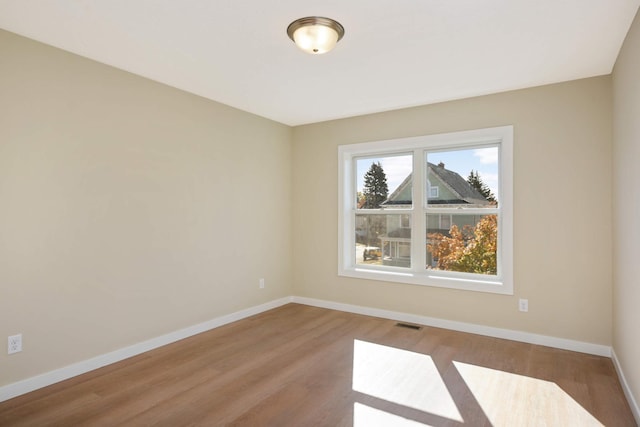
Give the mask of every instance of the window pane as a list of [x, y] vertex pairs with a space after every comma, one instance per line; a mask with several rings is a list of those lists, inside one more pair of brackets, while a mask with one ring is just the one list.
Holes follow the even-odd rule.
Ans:
[[397, 208], [398, 209], [412, 207], [412, 181], [411, 181], [413, 158], [411, 154], [398, 155], [382, 156], [373, 158], [369, 157], [356, 159], [356, 193], [357, 197], [356, 204], [358, 209]]
[[[497, 215], [475, 215], [455, 214], [451, 215], [427, 214], [427, 254], [426, 265], [427, 269], [463, 272], [493, 275], [497, 275]], [[447, 223], [451, 224], [449, 228], [443, 228]], [[447, 221], [442, 221], [443, 217], [447, 217]]]
[[410, 267], [411, 245], [411, 230], [409, 226], [408, 215], [392, 214], [377, 215], [365, 214], [355, 214], [355, 220], [356, 246], [355, 250], [356, 264]]
[[498, 146], [493, 147], [431, 152], [427, 153], [427, 181], [426, 185], [427, 203], [430, 208], [450, 208], [455, 207], [484, 208], [496, 208], [497, 202], [499, 175], [499, 159]]

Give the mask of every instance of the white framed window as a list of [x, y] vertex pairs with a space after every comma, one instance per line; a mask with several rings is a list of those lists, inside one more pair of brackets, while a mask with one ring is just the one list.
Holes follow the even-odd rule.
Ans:
[[342, 276], [506, 294], [513, 294], [513, 126], [493, 128], [339, 146], [339, 185], [338, 274]]
[[448, 214], [441, 214], [439, 218], [439, 226], [441, 230], [450, 230], [452, 223], [452, 215]]

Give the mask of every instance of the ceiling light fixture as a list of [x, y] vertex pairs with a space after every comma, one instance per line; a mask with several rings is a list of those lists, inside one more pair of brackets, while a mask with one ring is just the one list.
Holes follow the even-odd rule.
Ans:
[[287, 29], [287, 34], [296, 44], [300, 49], [308, 53], [315, 54], [323, 54], [333, 49], [337, 43], [344, 35], [344, 29], [342, 25], [336, 21], [325, 17], [314, 17], [316, 16], [297, 19], [290, 24]]

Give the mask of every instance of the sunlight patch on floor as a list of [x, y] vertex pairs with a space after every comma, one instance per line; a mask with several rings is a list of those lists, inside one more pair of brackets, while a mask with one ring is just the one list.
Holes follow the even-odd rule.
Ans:
[[354, 418], [353, 427], [425, 427], [433, 427], [426, 424], [411, 420], [380, 410], [355, 402], [354, 405]]
[[456, 406], [433, 361], [430, 356], [409, 351], [354, 339], [353, 390], [391, 402], [457, 421], [464, 422]]
[[573, 425], [582, 427], [603, 425], [555, 383], [474, 365], [453, 361], [454, 365], [464, 380], [471, 392], [494, 427], [510, 426]]

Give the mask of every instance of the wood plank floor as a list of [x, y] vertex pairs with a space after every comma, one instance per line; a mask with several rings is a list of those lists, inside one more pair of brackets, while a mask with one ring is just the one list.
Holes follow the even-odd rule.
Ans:
[[0, 403], [0, 426], [145, 426], [149, 425], [168, 426], [371, 426], [636, 426], [610, 359], [551, 348], [428, 327], [417, 330], [397, 326], [394, 321], [294, 304], [287, 305], [187, 339], [19, 397]]

